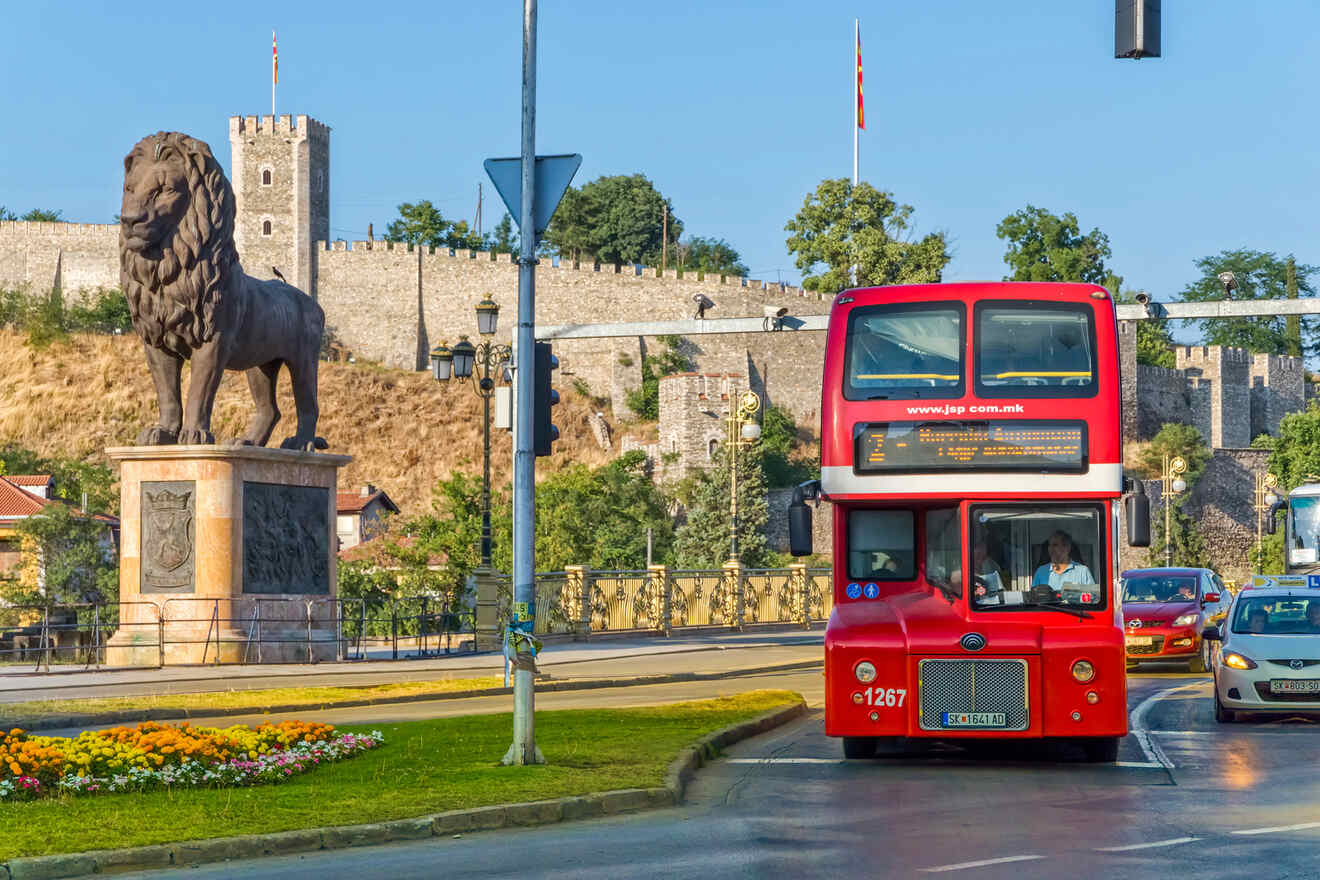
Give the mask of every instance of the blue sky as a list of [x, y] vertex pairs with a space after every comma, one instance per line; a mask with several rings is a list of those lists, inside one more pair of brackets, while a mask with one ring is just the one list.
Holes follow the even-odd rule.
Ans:
[[[1004, 245], [993, 233], [998, 220], [1027, 204], [1076, 213], [1085, 229], [1099, 226], [1112, 239], [1112, 267], [1132, 285], [1170, 299], [1195, 275], [1194, 259], [1226, 248], [1252, 247], [1320, 263], [1311, 217], [1317, 197], [1315, 83], [1320, 81], [1320, 5], [1310, 0], [1165, 0], [1162, 60], [1113, 60], [1113, 0], [928, 0], [922, 3], [576, 2], [540, 4], [538, 153], [582, 152], [578, 184], [605, 174], [643, 172], [671, 199], [687, 233], [727, 238], [759, 279], [798, 281], [801, 275], [784, 246], [784, 224], [821, 179], [851, 174], [852, 19], [861, 17], [868, 125], [861, 137], [861, 177], [914, 207], [917, 232], [946, 231], [954, 254], [946, 280], [1002, 278]], [[60, 209], [69, 221], [109, 222], [118, 209], [123, 156], [137, 139], [158, 129], [180, 129], [208, 141], [228, 167], [227, 117], [270, 112], [270, 30], [278, 30], [281, 66], [277, 111], [308, 114], [332, 126], [332, 236], [364, 239], [368, 221], [382, 231], [400, 202], [429, 198], [451, 218], [472, 220], [483, 158], [518, 152], [521, 2], [453, 3], [14, 4], [0, 38], [6, 85], [0, 92], [0, 204], [18, 213], [37, 207]], [[487, 201], [487, 226], [500, 217], [498, 202]]]

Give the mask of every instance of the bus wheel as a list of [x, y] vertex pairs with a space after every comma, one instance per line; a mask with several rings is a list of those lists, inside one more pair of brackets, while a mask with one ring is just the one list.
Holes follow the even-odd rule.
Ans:
[[1118, 757], [1120, 739], [1116, 737], [1095, 737], [1083, 739], [1080, 743], [1084, 752], [1085, 760], [1090, 763], [1114, 763]]
[[876, 737], [843, 737], [843, 750], [846, 759], [871, 759], [875, 757], [877, 748]]

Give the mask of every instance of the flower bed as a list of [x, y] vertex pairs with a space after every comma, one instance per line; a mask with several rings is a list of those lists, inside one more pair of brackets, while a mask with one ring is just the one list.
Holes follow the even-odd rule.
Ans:
[[76, 794], [142, 790], [172, 786], [207, 787], [238, 786], [280, 782], [322, 764], [342, 760], [381, 745], [383, 738], [378, 730], [366, 735], [337, 734], [331, 725], [293, 720], [250, 728], [240, 724], [222, 729], [146, 722], [136, 726], [84, 732], [75, 738], [32, 736], [17, 728], [0, 737], [0, 801], [29, 799], [64, 792]]

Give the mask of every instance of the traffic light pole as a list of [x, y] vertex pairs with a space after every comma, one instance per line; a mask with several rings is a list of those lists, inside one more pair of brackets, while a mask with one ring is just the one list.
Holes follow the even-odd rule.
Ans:
[[522, 125], [519, 283], [516, 347], [519, 363], [515, 373], [516, 393], [513, 532], [513, 586], [514, 618], [506, 622], [506, 637], [514, 651], [514, 720], [513, 741], [502, 762], [508, 766], [545, 763], [534, 739], [534, 680], [535, 658], [531, 641], [534, 616], [534, 480], [533, 425], [532, 421], [534, 385], [534, 282], [536, 231], [534, 208], [535, 180], [536, 27], [537, 17], [536, 0], [524, 0]]

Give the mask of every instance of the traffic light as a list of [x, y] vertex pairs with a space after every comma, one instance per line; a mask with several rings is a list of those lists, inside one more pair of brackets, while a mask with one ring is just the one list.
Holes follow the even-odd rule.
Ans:
[[559, 430], [551, 421], [551, 407], [559, 403], [559, 393], [551, 387], [551, 372], [558, 367], [558, 360], [552, 352], [551, 343], [536, 341], [534, 359], [533, 420], [533, 451], [536, 456], [547, 456], [551, 454], [551, 443], [559, 437]]

